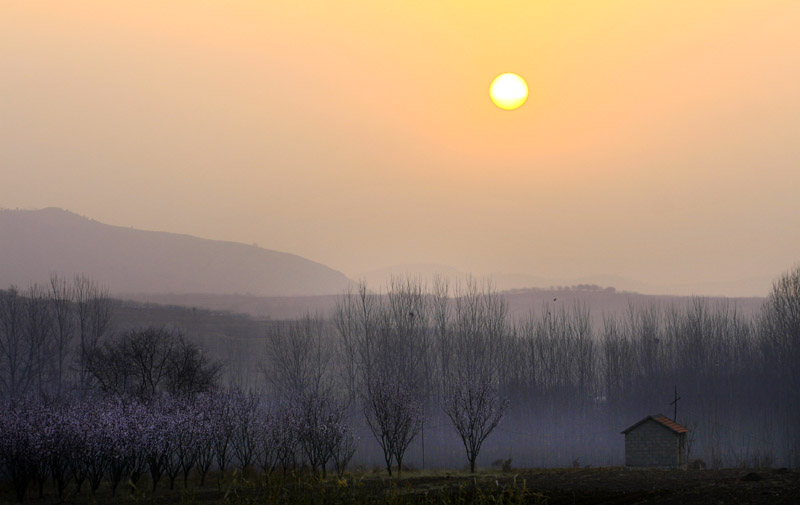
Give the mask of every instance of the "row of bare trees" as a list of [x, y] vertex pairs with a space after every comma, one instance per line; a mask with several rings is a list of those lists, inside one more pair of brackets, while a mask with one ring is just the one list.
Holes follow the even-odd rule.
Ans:
[[34, 397], [61, 400], [99, 393], [115, 398], [148, 401], [161, 393], [188, 396], [213, 389], [219, 381], [222, 367], [221, 362], [203, 353], [199, 346], [185, 337], [179, 329], [161, 327], [143, 326], [116, 334], [112, 327], [114, 304], [105, 290], [86, 277], [77, 275], [71, 282], [58, 275], [52, 275], [46, 288], [35, 284], [22, 291], [13, 287], [0, 293], [0, 401]]
[[[261, 377], [270, 401], [324, 407], [323, 412], [358, 422], [375, 442], [388, 471], [401, 470], [411, 446], [421, 445], [423, 461], [426, 429], [430, 446], [441, 442], [442, 432], [430, 433], [445, 423], [462, 446], [473, 470], [482, 448], [497, 456], [500, 445], [517, 450], [523, 464], [567, 464], [578, 457], [598, 464], [619, 462], [622, 447], [619, 431], [646, 415], [669, 411], [675, 386], [682, 396], [676, 419], [694, 430], [693, 454], [713, 464], [800, 464], [800, 432], [795, 421], [800, 415], [800, 267], [777, 280], [760, 313], [744, 316], [733, 303], [715, 303], [698, 297], [680, 305], [631, 306], [626, 313], [595, 317], [585, 305], [561, 306], [555, 302], [512, 320], [503, 296], [476, 282], [453, 287], [439, 281], [428, 287], [412, 279], [395, 279], [384, 293], [373, 292], [363, 284], [341, 296], [331, 317], [308, 317], [269, 324]], [[84, 277], [70, 283], [55, 275], [47, 288], [34, 286], [22, 293], [14, 289], [0, 292], [0, 395], [9, 399], [32, 392], [56, 398], [75, 391], [100, 390], [113, 396], [146, 398], [160, 391], [203, 389], [219, 382], [219, 363], [177, 333], [144, 328], [110, 338], [111, 303], [105, 293]]]
[[46, 286], [35, 284], [22, 291], [14, 287], [0, 292], [0, 398], [13, 398], [32, 393], [60, 397], [71, 391], [83, 391], [91, 387], [91, 378], [85, 366], [87, 357], [96, 347], [99, 341], [111, 331], [112, 303], [105, 290], [85, 276], [77, 276], [71, 281], [54, 273]]
[[85, 353], [82, 370], [87, 374], [95, 389], [107, 396], [124, 400], [133, 399], [143, 402], [148, 402], [162, 394], [191, 398], [201, 393], [212, 391], [217, 387], [222, 369], [222, 363], [209, 357], [194, 343], [188, 340], [179, 331], [155, 327], [144, 327], [126, 332], [93, 348]]
[[425, 420], [439, 412], [446, 414], [462, 441], [473, 471], [482, 444], [497, 426], [508, 408], [509, 401], [501, 391], [503, 355], [505, 351], [507, 306], [501, 296], [472, 282], [453, 298], [446, 283], [437, 283], [431, 293], [412, 279], [396, 279], [385, 295], [370, 292], [364, 284], [340, 297], [332, 319], [306, 317], [296, 321], [278, 322], [271, 327], [267, 340], [267, 358], [262, 369], [273, 395], [335, 397], [340, 404], [348, 405], [351, 415], [359, 415], [380, 448], [388, 472], [401, 471], [405, 454], [414, 440], [423, 433]]
[[[676, 419], [693, 428], [693, 456], [706, 458], [710, 465], [800, 463], [800, 431], [794, 421], [800, 414], [800, 268], [777, 280], [760, 314], [744, 316], [733, 303], [694, 298], [679, 305], [630, 306], [626, 313], [593, 317], [588, 306], [550, 304], [515, 321], [509, 316], [505, 299], [488, 286], [472, 282], [453, 288], [438, 281], [428, 288], [411, 279], [395, 279], [384, 293], [372, 292], [363, 284], [341, 296], [331, 318], [312, 317], [275, 323], [270, 329], [264, 371], [273, 392], [333, 395], [360, 415], [383, 453], [387, 469], [401, 468], [406, 448], [425, 430], [426, 421], [444, 416], [462, 441], [472, 469], [483, 444], [504, 418], [505, 434], [514, 431], [530, 437], [529, 451], [554, 454], [529, 460], [534, 464], [562, 464], [578, 457], [604, 464], [620, 459], [619, 431], [646, 415], [662, 412], [673, 415], [670, 404], [675, 386], [682, 396]], [[508, 435], [496, 437], [508, 444]]]

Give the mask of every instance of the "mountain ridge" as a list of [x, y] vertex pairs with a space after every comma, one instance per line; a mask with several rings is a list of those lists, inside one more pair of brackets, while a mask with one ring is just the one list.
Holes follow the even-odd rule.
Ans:
[[39, 210], [0, 210], [0, 286], [45, 283], [51, 272], [67, 275], [85, 274], [115, 293], [131, 292], [172, 294], [183, 293], [245, 294], [261, 296], [302, 296], [341, 293], [351, 282], [344, 274], [324, 265], [293, 254], [236, 242], [205, 239], [186, 234], [143, 230], [106, 224], [65, 210], [51, 207]]

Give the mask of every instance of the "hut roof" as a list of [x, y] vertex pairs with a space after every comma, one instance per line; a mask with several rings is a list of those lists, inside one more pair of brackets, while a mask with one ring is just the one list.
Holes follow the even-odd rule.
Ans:
[[622, 434], [626, 434], [639, 426], [649, 420], [653, 420], [677, 434], [687, 433], [689, 430], [685, 427], [666, 417], [662, 414], [648, 416], [621, 432]]

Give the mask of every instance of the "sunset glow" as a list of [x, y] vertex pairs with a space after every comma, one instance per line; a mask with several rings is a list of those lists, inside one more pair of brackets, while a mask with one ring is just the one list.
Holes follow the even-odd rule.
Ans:
[[414, 505], [420, 503], [652, 503], [773, 505], [800, 493], [800, 0], [0, 0], [0, 503], [119, 503], [125, 501], [219, 505], [317, 503]]
[[[317, 260], [351, 275], [406, 262], [447, 264], [472, 273], [513, 272], [572, 278], [599, 273], [616, 273], [683, 292], [763, 293], [775, 274], [795, 261], [800, 242], [795, 216], [800, 215], [800, 146], [794, 133], [800, 130], [800, 2], [793, 0], [740, 1], [710, 0], [440, 1], [308, 0], [42, 1], [0, 3], [0, 207], [60, 207], [110, 223], [263, 245]], [[492, 81], [501, 72], [517, 72], [531, 87], [523, 106], [509, 112], [497, 108], [487, 95]], [[732, 276], [740, 279], [736, 288], [716, 288]]]

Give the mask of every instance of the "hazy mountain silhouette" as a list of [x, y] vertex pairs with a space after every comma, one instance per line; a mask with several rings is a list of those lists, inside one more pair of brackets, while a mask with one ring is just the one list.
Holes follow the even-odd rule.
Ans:
[[[590, 310], [593, 322], [602, 327], [604, 315], [628, 315], [630, 307], [684, 307], [694, 299], [690, 296], [655, 295], [621, 291], [608, 287], [584, 285], [575, 287], [552, 289], [519, 289], [499, 292], [507, 300], [510, 317], [514, 320], [526, 316], [531, 312], [538, 314], [544, 311], [565, 309], [572, 310], [577, 306]], [[275, 296], [221, 295], [199, 294], [153, 294], [129, 295], [125, 297], [136, 302], [164, 306], [200, 308], [213, 311], [246, 314], [256, 318], [266, 318], [276, 320], [297, 318], [307, 314], [331, 315], [339, 298], [338, 295], [281, 297]], [[711, 307], [727, 303], [732, 304], [740, 314], [749, 316], [757, 312], [763, 303], [764, 297], [704, 297]], [[386, 286], [380, 286], [380, 292], [386, 293]]]
[[323, 265], [295, 255], [233, 242], [209, 240], [181, 234], [147, 231], [104, 224], [61, 209], [48, 208], [41, 210], [0, 210], [0, 288], [14, 284], [24, 288], [34, 282], [45, 283], [53, 271], [64, 275], [85, 274], [106, 287], [114, 294], [135, 293], [177, 293], [248, 294], [262, 296], [290, 296], [336, 294], [345, 289], [350, 282], [345, 275]]
[[377, 269], [351, 276], [355, 280], [365, 280], [372, 289], [385, 291], [392, 277], [412, 277], [425, 283], [430, 287], [436, 277], [448, 281], [451, 287], [472, 278], [480, 283], [489, 280], [494, 288], [499, 291], [535, 288], [544, 289], [583, 285], [612, 286], [618, 290], [655, 295], [686, 296], [692, 295], [718, 297], [750, 297], [759, 298], [765, 296], [771, 287], [770, 283], [756, 277], [745, 277], [715, 282], [699, 281], [688, 284], [647, 282], [615, 274], [599, 274], [576, 277], [559, 277], [497, 271], [484, 275], [472, 275], [447, 265], [437, 264], [406, 264]]
[[533, 275], [521, 273], [495, 272], [485, 275], [473, 275], [450, 266], [439, 264], [407, 264], [392, 266], [361, 273], [352, 278], [356, 280], [364, 280], [372, 289], [385, 291], [393, 277], [411, 277], [425, 283], [430, 287], [436, 277], [448, 282], [452, 286], [465, 282], [471, 278], [481, 283], [491, 281], [492, 286], [499, 291], [533, 288], [548, 288], [560, 286], [573, 286], [581, 284], [594, 284], [602, 286], [612, 286], [621, 290], [641, 292], [646, 291], [655, 294], [659, 292], [640, 282], [620, 276], [611, 275], [576, 278], [559, 278]]
[[425, 284], [430, 288], [436, 277], [452, 285], [461, 282], [468, 278], [469, 274], [450, 266], [438, 264], [406, 264], [391, 266], [360, 273], [352, 278], [356, 280], [363, 281], [374, 291], [386, 291], [391, 282], [392, 278], [412, 278]]

